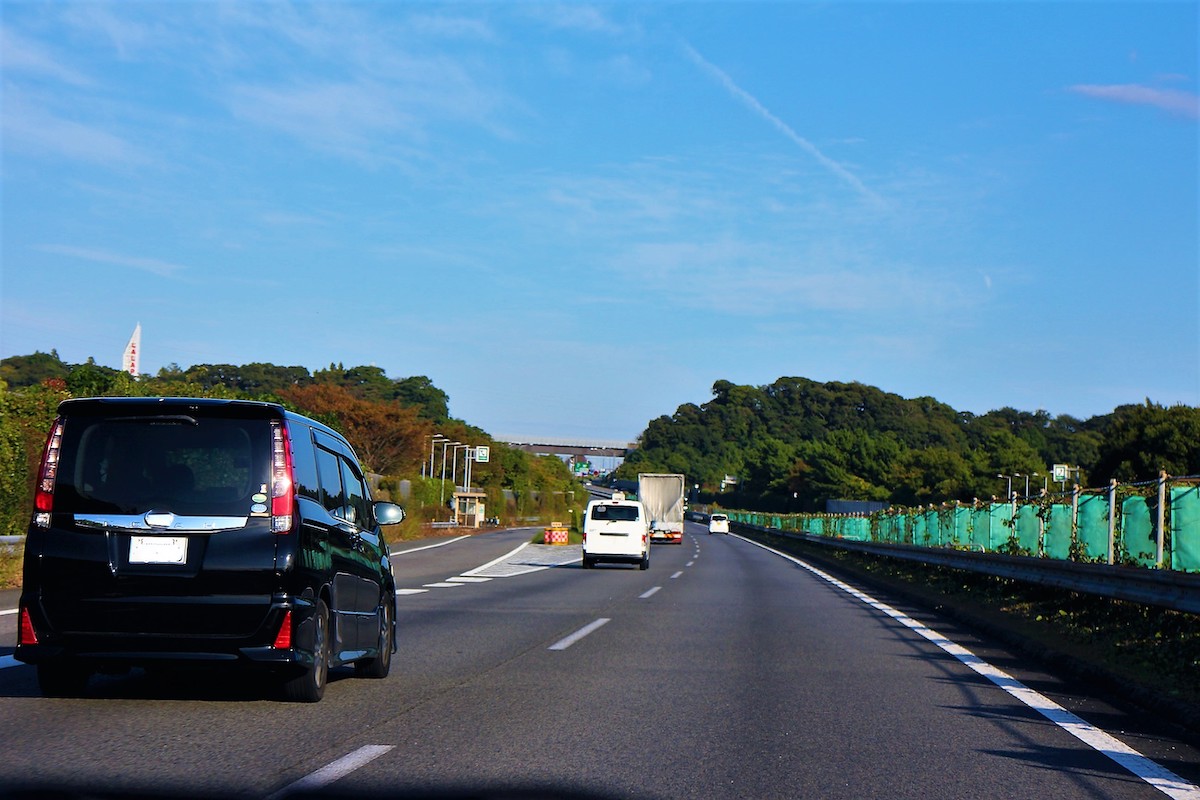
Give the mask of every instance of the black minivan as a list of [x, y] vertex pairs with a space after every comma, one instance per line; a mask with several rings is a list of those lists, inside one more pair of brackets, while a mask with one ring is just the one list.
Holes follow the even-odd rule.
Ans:
[[16, 659], [36, 665], [42, 694], [56, 696], [82, 693], [92, 672], [176, 663], [259, 666], [276, 674], [288, 700], [316, 703], [323, 696], [330, 667], [352, 664], [360, 677], [386, 677], [395, 647], [395, 591], [388, 550], [380, 525], [402, 521], [404, 510], [390, 503], [373, 502], [358, 459], [345, 438], [327, 426], [272, 403], [196, 398], [89, 398], [63, 401], [48, 439], [35, 490], [35, 507], [26, 542]]

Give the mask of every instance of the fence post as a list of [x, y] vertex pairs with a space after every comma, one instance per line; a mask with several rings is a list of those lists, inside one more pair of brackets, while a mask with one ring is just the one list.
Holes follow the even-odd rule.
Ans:
[[1164, 470], [1160, 470], [1158, 485], [1158, 498], [1156, 542], [1156, 568], [1162, 569], [1164, 560], [1165, 516], [1165, 505], [1167, 474]]
[[1080, 489], [1079, 484], [1074, 484], [1072, 494], [1071, 538], [1071, 551], [1076, 553], [1083, 552], [1086, 560], [1086, 548], [1081, 546], [1079, 539], [1079, 528], [1078, 524]]
[[1110, 481], [1108, 496], [1109, 513], [1108, 530], [1108, 564], [1111, 565], [1115, 562], [1115, 542], [1116, 496], [1117, 480], [1113, 477]]

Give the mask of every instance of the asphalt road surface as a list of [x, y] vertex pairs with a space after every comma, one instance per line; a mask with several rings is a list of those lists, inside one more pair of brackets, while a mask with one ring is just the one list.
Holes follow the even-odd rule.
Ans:
[[341, 797], [818, 798], [1200, 798], [1200, 755], [1148, 718], [1133, 716], [1074, 690], [1001, 649], [899, 600], [835, 582], [798, 562], [735, 536], [712, 535], [689, 522], [683, 546], [655, 545], [648, 571], [618, 565], [581, 570], [578, 547], [522, 546], [533, 530], [499, 531], [462, 539], [405, 543], [395, 557], [400, 648], [388, 679], [372, 681], [336, 672], [320, 704], [285, 704], [251, 676], [206, 672], [96, 677], [85, 698], [40, 698], [33, 669], [13, 662], [15, 595], [0, 595], [0, 797], [21, 787], [50, 788], [77, 795], [281, 798], [316, 793]]

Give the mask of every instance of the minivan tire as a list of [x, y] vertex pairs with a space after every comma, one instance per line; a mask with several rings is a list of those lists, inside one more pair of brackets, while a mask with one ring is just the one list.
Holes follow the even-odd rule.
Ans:
[[37, 677], [40, 690], [44, 697], [78, 697], [85, 693], [90, 676], [90, 670], [83, 666], [66, 660], [57, 660], [37, 663]]
[[390, 604], [386, 598], [381, 603], [379, 616], [380, 620], [380, 629], [378, 633], [378, 652], [376, 657], [355, 662], [355, 675], [364, 678], [380, 679], [385, 678], [389, 674], [393, 643], [394, 627], [393, 622], [394, 616], [395, 600], [393, 594]]
[[643, 557], [639, 564], [639, 570], [648, 570], [650, 561], [649, 553], [646, 553]]
[[318, 598], [313, 616], [313, 662], [299, 675], [284, 682], [284, 694], [287, 701], [312, 703], [322, 700], [328, 677], [330, 654], [329, 631], [329, 611], [323, 600]]

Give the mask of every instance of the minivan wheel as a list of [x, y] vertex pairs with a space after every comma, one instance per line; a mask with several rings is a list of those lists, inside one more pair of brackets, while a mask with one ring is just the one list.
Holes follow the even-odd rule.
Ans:
[[285, 682], [284, 691], [286, 699], [292, 702], [317, 702], [322, 699], [328, 677], [329, 663], [329, 611], [323, 600], [318, 599], [313, 617], [313, 663], [306, 667], [303, 673]]
[[380, 622], [380, 629], [378, 633], [378, 652], [376, 657], [355, 662], [355, 672], [357, 677], [380, 679], [386, 677], [390, 670], [390, 664], [393, 646], [393, 637], [394, 629], [393, 625], [395, 602], [393, 594], [390, 604], [386, 599], [382, 602], [379, 616]]
[[647, 570], [650, 562], [649, 553], [647, 552], [639, 563], [639, 570]]
[[85, 692], [90, 676], [90, 670], [83, 666], [69, 661], [62, 660], [37, 663], [37, 675], [40, 691], [45, 697], [73, 697], [81, 695]]

